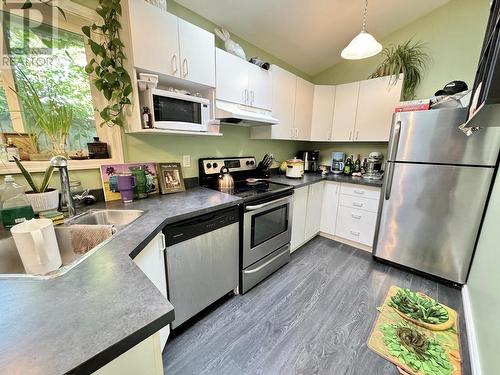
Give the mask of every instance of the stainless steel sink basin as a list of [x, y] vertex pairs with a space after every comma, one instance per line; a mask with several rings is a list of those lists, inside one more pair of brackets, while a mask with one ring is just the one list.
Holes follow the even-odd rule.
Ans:
[[115, 228], [120, 229], [134, 221], [142, 215], [145, 211], [137, 210], [118, 210], [105, 209], [101, 210], [91, 210], [70, 219], [65, 222], [70, 225], [76, 224], [95, 225], [113, 225]]
[[144, 211], [138, 210], [116, 210], [96, 209], [90, 210], [75, 217], [66, 220], [64, 224], [54, 227], [63, 265], [57, 270], [45, 275], [36, 275], [26, 274], [14, 241], [12, 237], [0, 239], [0, 279], [5, 278], [25, 278], [50, 279], [64, 274], [102, 247], [106, 243], [111, 239], [104, 241], [84, 254], [76, 253], [73, 250], [71, 235], [71, 226], [76, 224], [95, 225], [113, 225], [113, 235], [144, 214]]

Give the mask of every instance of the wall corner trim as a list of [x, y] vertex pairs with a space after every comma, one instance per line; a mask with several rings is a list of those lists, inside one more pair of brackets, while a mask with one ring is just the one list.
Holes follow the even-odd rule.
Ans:
[[478, 349], [476, 332], [474, 324], [473, 315], [469, 291], [467, 285], [464, 285], [461, 292], [462, 296], [464, 315], [465, 322], [467, 331], [467, 336], [471, 366], [472, 371], [472, 375], [482, 375], [479, 353]]

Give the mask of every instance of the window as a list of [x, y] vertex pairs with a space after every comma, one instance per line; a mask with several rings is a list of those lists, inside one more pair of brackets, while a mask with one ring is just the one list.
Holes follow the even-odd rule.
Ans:
[[[73, 119], [67, 139], [67, 150], [72, 151], [85, 149], [86, 145], [96, 134], [94, 113], [90, 89], [90, 82], [84, 70], [87, 61], [83, 37], [78, 34], [43, 24], [35, 28], [26, 28], [22, 17], [11, 15], [4, 24], [4, 37], [6, 49], [11, 57], [10, 61], [11, 69], [15, 82], [16, 89], [21, 99], [20, 104], [25, 126], [29, 120], [30, 113], [23, 107], [22, 98], [27, 98], [26, 85], [32, 85], [45, 105], [50, 99], [71, 108], [73, 113]], [[50, 149], [51, 145], [45, 134], [40, 132], [39, 145], [40, 149]], [[40, 56], [38, 52], [44, 50], [51, 52]]]

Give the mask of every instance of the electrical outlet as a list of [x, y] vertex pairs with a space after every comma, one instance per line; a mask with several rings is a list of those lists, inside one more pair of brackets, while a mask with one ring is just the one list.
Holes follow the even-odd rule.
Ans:
[[189, 155], [183, 155], [183, 167], [191, 167], [191, 156]]

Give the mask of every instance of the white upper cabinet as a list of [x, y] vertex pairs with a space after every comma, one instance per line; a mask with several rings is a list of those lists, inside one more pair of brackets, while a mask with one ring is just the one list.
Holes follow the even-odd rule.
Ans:
[[180, 62], [179, 63], [181, 78], [208, 86], [215, 87], [215, 43], [214, 34], [207, 31], [181, 19], [178, 19], [179, 41]]
[[353, 136], [355, 141], [388, 141], [392, 121], [393, 109], [400, 100], [402, 84], [402, 79], [400, 79], [393, 85], [390, 81], [390, 76], [361, 81], [359, 90], [358, 109], [356, 113], [355, 135]]
[[294, 120], [294, 139], [301, 140], [309, 140], [311, 132], [311, 124], [314, 90], [314, 85], [311, 83], [297, 76], [297, 81], [295, 97]]
[[314, 94], [312, 115], [310, 140], [315, 141], [319, 141], [330, 140], [332, 135], [333, 116], [335, 96], [335, 86], [331, 85], [316, 85], [314, 88]]
[[143, 1], [129, 0], [128, 3], [130, 18], [130, 28], [133, 52], [134, 66], [155, 73], [165, 74], [171, 76], [180, 77], [180, 73], [179, 64], [180, 64], [178, 30], [178, 18], [171, 14], [161, 10], [157, 7]]
[[272, 110], [273, 90], [272, 74], [269, 70], [262, 69], [258, 66], [253, 64], [247, 64], [248, 68], [248, 92], [249, 97], [248, 102], [250, 106], [267, 110]]
[[216, 95], [217, 99], [267, 110], [272, 110], [272, 95], [273, 90], [272, 73], [261, 68], [227, 52], [220, 49], [216, 49]]
[[272, 78], [272, 116], [279, 120], [278, 124], [270, 126], [266, 126], [252, 127], [251, 132], [251, 137], [255, 139], [292, 139], [296, 85], [296, 76], [276, 65], [272, 65], [270, 71]]
[[213, 34], [183, 20], [144, 1], [134, 0], [128, 0], [128, 7], [130, 26], [130, 35], [132, 43], [134, 65], [137, 69], [159, 74], [180, 78], [211, 87], [215, 87], [215, 40]]
[[352, 141], [356, 118], [356, 113], [358, 105], [358, 98], [360, 83], [358, 82], [351, 83], [336, 86], [335, 97], [335, 103], [333, 113], [332, 141]]
[[239, 104], [246, 104], [248, 96], [248, 70], [246, 65], [246, 61], [236, 56], [217, 48], [216, 51], [216, 95], [217, 99]]

